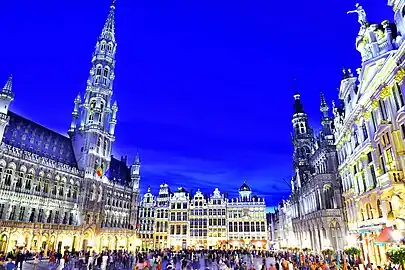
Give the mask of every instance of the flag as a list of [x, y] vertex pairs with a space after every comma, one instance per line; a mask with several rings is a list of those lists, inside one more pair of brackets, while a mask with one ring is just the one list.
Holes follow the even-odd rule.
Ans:
[[103, 169], [101, 166], [97, 169], [96, 174], [97, 176], [101, 177], [103, 174]]

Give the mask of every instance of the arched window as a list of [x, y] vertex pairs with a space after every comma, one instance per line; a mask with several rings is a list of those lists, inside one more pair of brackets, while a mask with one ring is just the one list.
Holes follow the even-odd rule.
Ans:
[[101, 73], [102, 67], [100, 66], [97, 67], [96, 75], [101, 75]]
[[93, 100], [92, 102], [91, 100], [90, 107], [89, 118], [89, 122], [93, 122], [94, 118], [94, 110], [96, 106], [96, 102]]
[[368, 138], [368, 134], [367, 130], [366, 125], [364, 122], [362, 126], [364, 140], [367, 140]]
[[101, 137], [98, 137], [97, 145], [97, 149], [98, 153], [100, 150], [101, 144], [102, 146], [102, 141]]
[[383, 217], [381, 206], [381, 204], [380, 200], [377, 200], [377, 209], [378, 217], [381, 218]]
[[110, 68], [106, 67], [105, 66], [103, 76], [107, 78], [108, 78], [109, 70], [109, 69]]
[[107, 43], [103, 42], [101, 44], [101, 51], [104, 51], [106, 46], [106, 44]]
[[300, 126], [300, 132], [301, 134], [305, 133], [305, 128], [303, 123], [301, 123]]
[[6, 171], [5, 181], [5, 185], [10, 186], [12, 181], [11, 180], [13, 172], [11, 168], [10, 170], [9, 167]]
[[107, 49], [109, 53], [113, 53], [112, 52], [113, 47], [111, 43], [109, 43]]
[[373, 215], [372, 211], [371, 206], [370, 204], [367, 204], [366, 207], [367, 218], [369, 219], [373, 219]]
[[78, 187], [76, 184], [73, 189], [73, 199], [77, 199], [78, 191]]

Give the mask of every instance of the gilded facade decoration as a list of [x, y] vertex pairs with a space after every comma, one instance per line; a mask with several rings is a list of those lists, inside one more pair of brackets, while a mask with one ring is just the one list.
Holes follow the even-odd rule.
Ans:
[[[402, 14], [396, 10], [395, 17], [396, 24], [391, 24], [386, 21], [378, 25], [361, 25], [359, 35], [372, 37], [366, 47], [357, 47], [362, 56], [362, 65], [358, 73], [358, 77], [344, 75], [341, 81], [339, 96], [343, 103], [335, 117], [335, 125], [338, 119], [343, 119], [344, 124], [339, 124], [335, 130], [336, 143], [341, 146], [338, 150], [339, 165], [338, 170], [342, 180], [344, 207], [346, 215], [348, 231], [348, 245], [359, 245], [363, 257], [366, 263], [370, 262], [376, 265], [382, 265], [386, 260], [385, 253], [392, 240], [386, 239], [383, 232], [387, 230], [405, 233], [405, 227], [402, 221], [403, 213], [396, 206], [405, 202], [399, 194], [404, 194], [404, 155], [399, 153], [404, 149], [405, 127], [404, 119], [398, 118], [399, 114], [404, 108], [403, 88], [402, 84], [405, 73], [403, 66], [397, 68], [398, 59], [403, 59], [405, 49], [400, 33], [404, 33], [405, 26]], [[370, 108], [364, 115], [364, 122], [361, 126], [357, 126], [350, 139], [346, 139], [347, 127], [356, 112], [356, 107]], [[400, 0], [390, 0], [390, 5], [397, 6]], [[384, 30], [384, 36], [377, 33], [377, 29]], [[375, 70], [375, 65], [380, 66]]]

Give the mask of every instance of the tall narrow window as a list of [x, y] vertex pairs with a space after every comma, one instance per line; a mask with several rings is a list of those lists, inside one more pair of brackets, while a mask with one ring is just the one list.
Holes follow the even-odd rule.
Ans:
[[364, 140], [367, 140], [368, 138], [368, 134], [367, 130], [366, 125], [367, 124], [363, 123], [362, 128]]
[[382, 218], [383, 216], [381, 207], [381, 203], [380, 200], [377, 200], [377, 213], [379, 218]]
[[11, 184], [12, 171], [11, 169], [7, 169], [6, 172], [5, 181], [5, 185], [10, 186]]
[[23, 172], [19, 172], [19, 174], [16, 185], [17, 188], [21, 188], [22, 186], [24, 175], [24, 173]]
[[48, 214], [46, 222], [49, 223], [51, 223], [52, 217], [52, 210], [49, 210], [49, 214]]
[[356, 148], [359, 144], [358, 136], [357, 131], [356, 129], [353, 134], [354, 134], [354, 144]]
[[107, 139], [106, 141], [105, 139], [104, 144], [104, 155], [107, 155], [108, 151]]
[[376, 125], [375, 112], [373, 111], [371, 111], [371, 116], [373, 127], [374, 132], [376, 129]]
[[10, 211], [9, 220], [13, 220], [15, 219], [16, 205], [12, 205]]
[[102, 143], [102, 141], [101, 137], [98, 137], [97, 146], [97, 152], [100, 152], [100, 148]]
[[385, 101], [381, 99], [379, 99], [378, 102], [381, 114], [381, 119], [383, 120], [387, 120], [388, 117], [386, 108]]
[[38, 218], [38, 222], [41, 222], [42, 224], [43, 220], [43, 213], [44, 213], [43, 209], [39, 209]]
[[401, 87], [397, 82], [395, 85], [396, 92], [397, 91], [399, 102], [400, 107], [403, 107], [405, 104], [403, 95]]
[[24, 221], [25, 209], [26, 208], [22, 206], [21, 208], [20, 206], [20, 210], [18, 220], [20, 221]]

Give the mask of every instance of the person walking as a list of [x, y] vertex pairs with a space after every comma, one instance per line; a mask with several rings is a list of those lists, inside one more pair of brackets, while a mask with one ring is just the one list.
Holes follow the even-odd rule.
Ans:
[[37, 253], [34, 257], [33, 266], [33, 270], [36, 270], [38, 266], [39, 262], [39, 256]]

